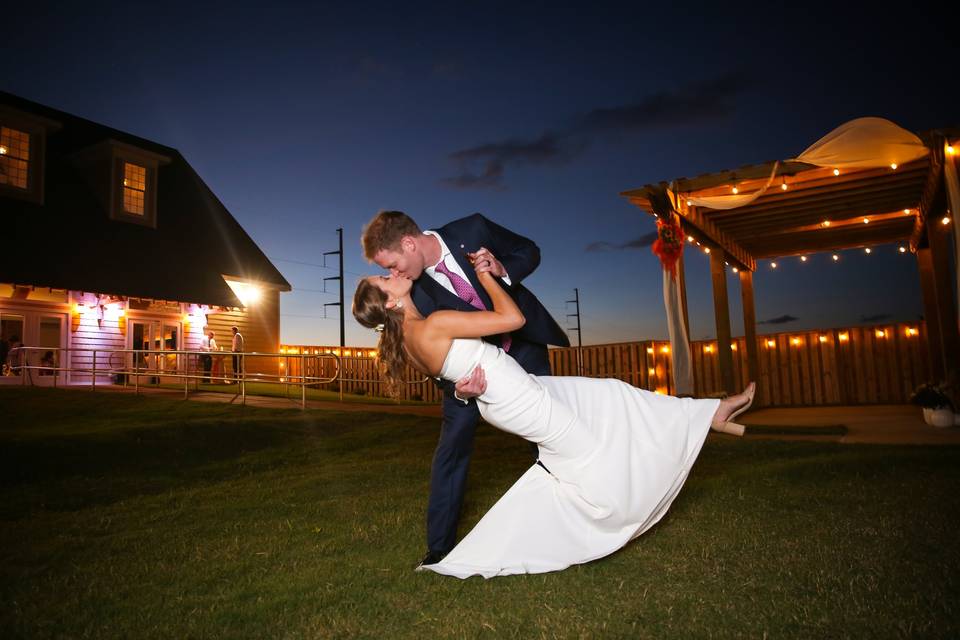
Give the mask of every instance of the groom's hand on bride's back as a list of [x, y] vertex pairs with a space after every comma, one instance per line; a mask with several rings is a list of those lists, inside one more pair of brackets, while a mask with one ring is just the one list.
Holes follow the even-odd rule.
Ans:
[[483, 394], [486, 390], [486, 386], [485, 374], [481, 366], [478, 365], [471, 373], [470, 375], [458, 381], [455, 385], [455, 397], [463, 402]]

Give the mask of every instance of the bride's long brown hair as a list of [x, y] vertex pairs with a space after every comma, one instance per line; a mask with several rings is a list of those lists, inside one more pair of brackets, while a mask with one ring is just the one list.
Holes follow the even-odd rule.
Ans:
[[399, 398], [404, 385], [404, 371], [407, 364], [407, 358], [403, 346], [403, 313], [396, 308], [387, 309], [386, 304], [388, 300], [387, 294], [367, 280], [362, 280], [356, 290], [353, 301], [352, 312], [357, 321], [363, 326], [374, 329], [383, 324], [378, 345], [378, 366], [386, 387], [385, 391], [390, 397]]

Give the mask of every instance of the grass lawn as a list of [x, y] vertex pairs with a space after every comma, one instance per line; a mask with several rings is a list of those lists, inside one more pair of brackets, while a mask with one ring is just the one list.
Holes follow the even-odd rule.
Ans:
[[[246, 394], [250, 396], [284, 397], [296, 402], [301, 400], [301, 386], [293, 384], [288, 385], [271, 383], [252, 382], [245, 385]], [[344, 392], [343, 397], [343, 403], [406, 405], [414, 405], [419, 406], [440, 404], [409, 400], [395, 400], [374, 395], [364, 395]], [[209, 384], [203, 383], [196, 385], [191, 383], [189, 387], [190, 393], [199, 392], [214, 392], [234, 395], [240, 393], [237, 384]], [[308, 387], [305, 391], [307, 401], [323, 401], [340, 402], [340, 396], [337, 391], [333, 391]], [[145, 389], [158, 387], [166, 389], [183, 391], [183, 384], [165, 383], [158, 385], [142, 385]]]
[[[554, 574], [465, 581], [411, 571], [424, 550], [423, 525], [430, 460], [438, 429], [436, 419], [372, 413], [263, 409], [73, 390], [0, 388], [0, 638], [149, 638], [508, 637], [698, 638], [702, 637], [839, 638], [956, 637], [960, 634], [960, 552], [956, 526], [960, 505], [960, 449], [953, 447], [885, 447], [710, 438], [673, 510], [653, 530], [609, 558]], [[462, 531], [466, 531], [530, 463], [527, 446], [483, 425], [478, 434]]]

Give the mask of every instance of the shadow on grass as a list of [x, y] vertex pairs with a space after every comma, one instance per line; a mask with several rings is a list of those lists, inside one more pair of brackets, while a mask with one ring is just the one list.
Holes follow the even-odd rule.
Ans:
[[[370, 457], [383, 455], [385, 438], [434, 419], [371, 413], [263, 409], [70, 390], [40, 389], [1, 389], [0, 404], [6, 418], [0, 428], [0, 484], [7, 489], [21, 487], [23, 498], [0, 506], [4, 518], [16, 518], [32, 508], [67, 510], [115, 502], [137, 495], [149, 494], [224, 480], [240, 474], [260, 473], [311, 457], [321, 459], [347, 452], [357, 454], [370, 447]], [[38, 495], [36, 487], [47, 487]]]

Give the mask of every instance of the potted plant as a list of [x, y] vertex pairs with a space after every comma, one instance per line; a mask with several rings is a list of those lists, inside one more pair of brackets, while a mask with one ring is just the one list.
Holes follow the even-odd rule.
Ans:
[[910, 402], [923, 408], [924, 419], [927, 424], [938, 427], [954, 426], [954, 408], [945, 385], [928, 382], [918, 387], [911, 396]]

